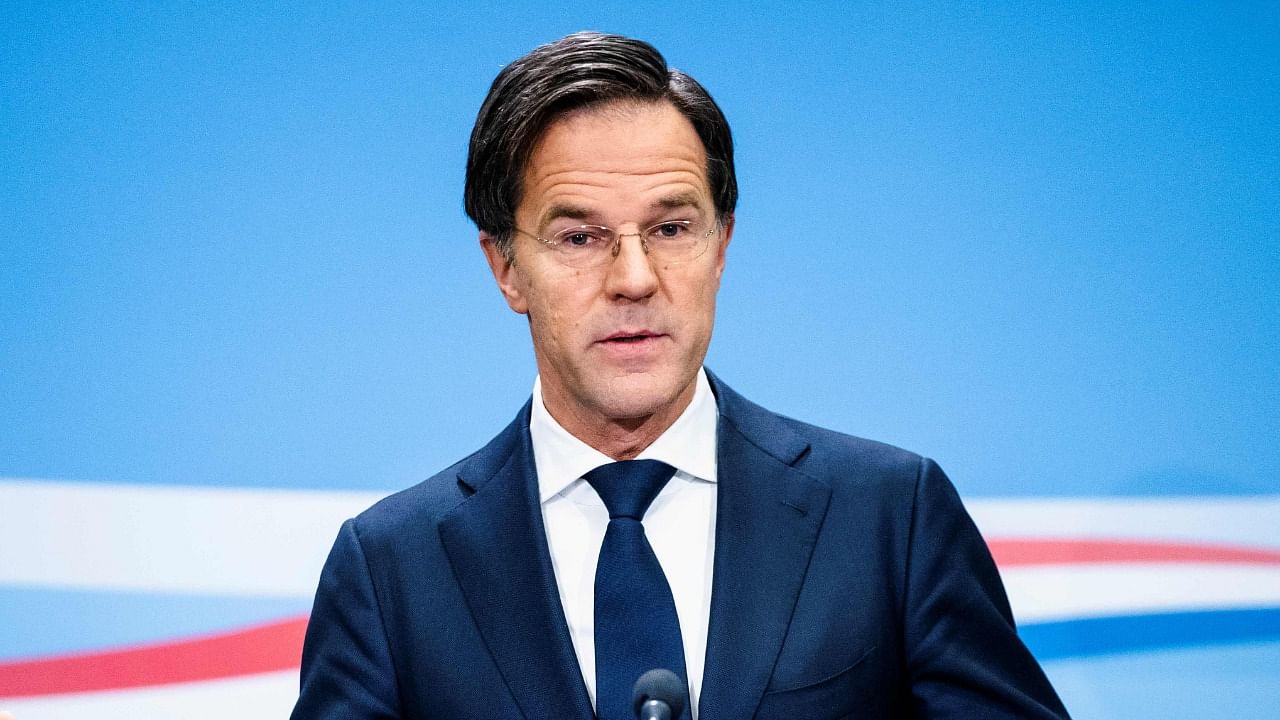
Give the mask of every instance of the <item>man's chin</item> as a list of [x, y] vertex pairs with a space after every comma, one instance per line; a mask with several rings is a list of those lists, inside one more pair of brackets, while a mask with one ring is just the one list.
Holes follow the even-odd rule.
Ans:
[[654, 416], [670, 416], [673, 420], [687, 405], [691, 397], [692, 382], [685, 383], [670, 377], [657, 377], [653, 374], [627, 374], [610, 380], [599, 394], [599, 409], [604, 417], [617, 422], [642, 422]]

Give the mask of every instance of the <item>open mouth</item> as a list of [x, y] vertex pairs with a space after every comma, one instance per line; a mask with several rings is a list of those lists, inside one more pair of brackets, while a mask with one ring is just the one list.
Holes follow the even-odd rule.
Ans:
[[603, 344], [614, 345], [638, 345], [646, 342], [655, 340], [662, 335], [646, 329], [639, 330], [625, 330], [617, 332], [605, 338], [601, 341]]

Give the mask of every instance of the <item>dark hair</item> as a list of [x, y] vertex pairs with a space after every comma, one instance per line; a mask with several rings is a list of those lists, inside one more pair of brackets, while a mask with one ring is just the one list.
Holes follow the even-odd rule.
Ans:
[[652, 45], [636, 39], [593, 32], [578, 32], [537, 48], [505, 67], [496, 77], [479, 112], [470, 139], [464, 194], [464, 209], [480, 230], [494, 237], [500, 249], [510, 260], [516, 208], [520, 201], [522, 180], [530, 155], [545, 129], [556, 119], [571, 111], [614, 101], [669, 102], [692, 123], [706, 151], [706, 173], [719, 221], [726, 222], [736, 206], [737, 192], [731, 131], [721, 110], [704, 88], [692, 77], [667, 67], [665, 59]]

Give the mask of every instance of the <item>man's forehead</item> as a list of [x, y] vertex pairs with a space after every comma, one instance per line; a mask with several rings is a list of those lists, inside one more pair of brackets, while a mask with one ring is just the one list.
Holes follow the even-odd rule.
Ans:
[[707, 178], [705, 149], [691, 123], [670, 102], [642, 103], [630, 101], [578, 110], [554, 121], [542, 134], [527, 163], [523, 179], [521, 205], [531, 204], [539, 207], [528, 208], [542, 215], [577, 217], [595, 209], [596, 202], [602, 194], [625, 192], [630, 205], [658, 208], [689, 206], [704, 209], [712, 203]]

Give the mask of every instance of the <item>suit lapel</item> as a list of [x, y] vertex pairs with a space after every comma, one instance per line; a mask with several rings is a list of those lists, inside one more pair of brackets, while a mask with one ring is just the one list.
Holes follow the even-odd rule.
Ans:
[[593, 718], [593, 713], [564, 618], [542, 522], [532, 450], [528, 429], [529, 408], [528, 404], [514, 422], [488, 446], [463, 464], [458, 483], [474, 493], [440, 522], [441, 539], [462, 592], [489, 651], [525, 718]]
[[717, 432], [718, 480], [714, 572], [706, 664], [699, 706], [699, 720], [729, 720], [752, 717], [763, 695], [783, 643], [830, 496], [830, 487], [790, 466], [808, 451], [808, 443], [781, 424], [775, 416], [746, 401], [709, 374], [721, 414]]

